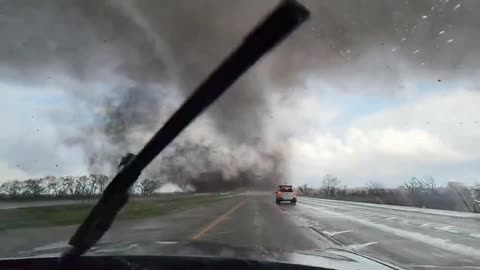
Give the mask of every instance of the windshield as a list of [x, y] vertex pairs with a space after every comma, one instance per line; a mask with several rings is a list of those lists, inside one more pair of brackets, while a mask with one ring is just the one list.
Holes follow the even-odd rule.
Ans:
[[[316, 1], [300, 1], [311, 13], [309, 19], [244, 73], [219, 99], [181, 132], [143, 171], [129, 190], [130, 201], [120, 210], [112, 226], [90, 252], [96, 254], [167, 254], [167, 246], [183, 242], [251, 249], [310, 252], [331, 248], [346, 249], [415, 269], [436, 268], [474, 268], [480, 264], [480, 154], [480, 105], [479, 85], [476, 80], [480, 58], [480, 2], [452, 0]], [[46, 1], [1, 1], [0, 6], [0, 118], [2, 122], [0, 160], [0, 257], [18, 257], [61, 252], [115, 175], [137, 157], [142, 148], [204, 80], [243, 42], [245, 37], [277, 5], [279, 1], [219, 0], [191, 1], [182, 0], [104, 1], [58, 0]], [[237, 256], [235, 252], [215, 256]]]

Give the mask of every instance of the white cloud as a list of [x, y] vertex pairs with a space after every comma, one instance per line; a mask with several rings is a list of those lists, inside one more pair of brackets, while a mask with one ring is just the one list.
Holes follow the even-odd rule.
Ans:
[[480, 110], [480, 93], [471, 91], [459, 90], [444, 94], [432, 94], [405, 104], [368, 115], [361, 115], [350, 123], [340, 132], [332, 132], [324, 129], [309, 137], [299, 136], [290, 139], [293, 154], [290, 166], [293, 180], [296, 184], [307, 183], [314, 185], [320, 185], [323, 175], [329, 173], [339, 176], [345, 184], [359, 186], [371, 179], [378, 179], [391, 186], [397, 185], [412, 176], [432, 175], [442, 182], [454, 179], [474, 182], [476, 175], [480, 175], [480, 169], [470, 164], [480, 161], [480, 147], [476, 142], [480, 134], [480, 124], [476, 123]]
[[[0, 84], [0, 91], [2, 92], [0, 121], [4, 127], [0, 133], [0, 139], [2, 143], [0, 147], [0, 182], [15, 179], [51, 175], [74, 175], [85, 172], [84, 167], [84, 157], [80, 149], [76, 148], [65, 147], [57, 136], [57, 125], [49, 115], [50, 109], [55, 103], [48, 99], [50, 94], [55, 101], [55, 96], [61, 92], [54, 89], [40, 88], [35, 89], [16, 85]], [[67, 109], [60, 112], [66, 114], [72, 112]]]

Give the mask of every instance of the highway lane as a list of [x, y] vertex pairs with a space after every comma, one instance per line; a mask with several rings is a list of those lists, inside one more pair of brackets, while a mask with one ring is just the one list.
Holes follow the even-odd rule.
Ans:
[[[276, 205], [272, 194], [248, 193], [237, 196], [227, 197], [219, 203], [200, 206], [194, 209], [164, 216], [115, 222], [112, 228], [100, 241], [100, 245], [115, 243], [133, 243], [152, 241], [159, 244], [177, 242], [205, 242], [260, 249], [274, 249], [304, 251], [333, 247], [350, 249], [415, 269], [480, 269], [480, 228], [478, 215], [446, 211], [431, 211], [426, 209], [394, 207], [300, 197], [296, 206], [287, 204]], [[8, 230], [0, 232], [0, 239], [4, 244], [0, 248], [0, 256], [21, 256], [32, 252], [49, 253], [66, 245], [66, 241], [76, 228], [76, 226]]]
[[259, 247], [267, 249], [296, 250], [311, 250], [332, 247], [333, 245], [330, 240], [312, 230], [309, 226], [305, 226], [294, 219], [283, 209], [276, 205], [272, 194], [266, 195], [254, 195], [246, 196], [246, 200], [244, 204], [220, 223], [203, 234], [199, 240], [210, 242], [228, 244], [237, 246], [252, 247]]
[[300, 198], [296, 207], [284, 207], [292, 217], [328, 236], [339, 245], [367, 254], [417, 269], [480, 269], [480, 215], [468, 213], [413, 208], [338, 201], [309, 198]]

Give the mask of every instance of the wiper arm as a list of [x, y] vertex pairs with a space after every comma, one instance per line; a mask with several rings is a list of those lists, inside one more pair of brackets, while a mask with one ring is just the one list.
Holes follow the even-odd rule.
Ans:
[[128, 200], [128, 189], [132, 186], [146, 166], [187, 126], [210, 105], [249, 68], [266, 53], [286, 37], [309, 17], [309, 12], [305, 7], [293, 0], [285, 0], [243, 40], [242, 44], [205, 80], [152, 138], [136, 156], [131, 156], [105, 189], [100, 199], [69, 241], [71, 248], [61, 256], [61, 262], [68, 262], [89, 250], [103, 235], [110, 227], [117, 214]]

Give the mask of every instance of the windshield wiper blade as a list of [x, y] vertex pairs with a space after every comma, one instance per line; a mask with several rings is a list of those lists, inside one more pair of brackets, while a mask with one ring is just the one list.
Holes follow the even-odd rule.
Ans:
[[128, 189], [132, 186], [146, 166], [187, 126], [210, 105], [248, 69], [266, 53], [286, 37], [309, 17], [309, 12], [305, 7], [293, 0], [286, 0], [279, 4], [267, 18], [262, 22], [246, 37], [238, 48], [230, 54], [224, 62], [204, 81], [151, 139], [136, 156], [132, 155], [106, 188], [100, 199], [69, 241], [71, 248], [61, 256], [61, 262], [68, 262], [84, 253], [96, 243], [110, 227], [117, 214], [128, 200]]

